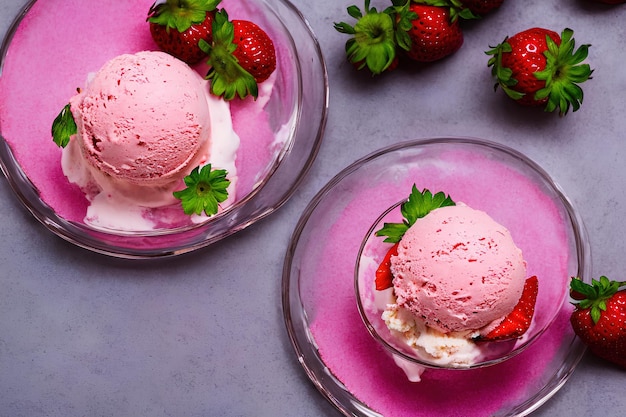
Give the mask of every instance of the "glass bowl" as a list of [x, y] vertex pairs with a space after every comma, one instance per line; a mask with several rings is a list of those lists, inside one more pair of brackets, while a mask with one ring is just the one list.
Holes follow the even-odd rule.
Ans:
[[[83, 248], [113, 256], [128, 258], [150, 258], [176, 255], [204, 247], [245, 228], [275, 211], [291, 196], [316, 157], [324, 132], [328, 107], [328, 83], [325, 63], [316, 38], [300, 12], [288, 0], [223, 0], [219, 6], [227, 10], [231, 19], [250, 19], [266, 30], [275, 42], [278, 60], [274, 85], [267, 101], [233, 100], [231, 107], [233, 127], [242, 140], [237, 155], [238, 184], [236, 198], [223, 211], [203, 222], [161, 227], [150, 230], [119, 231], [93, 228], [83, 222], [88, 203], [79, 189], [68, 182], [60, 168], [61, 152], [52, 141], [50, 131], [52, 120], [75, 92], [76, 87], [85, 85], [88, 74], [98, 70], [105, 62], [117, 55], [145, 50], [159, 50], [151, 39], [145, 18], [153, 0], [131, 2], [101, 1], [96, 8], [91, 2], [68, 3], [62, 0], [39, 0], [30, 2], [16, 18], [0, 49], [0, 164], [11, 187], [25, 207], [47, 228], [59, 236]], [[263, 113], [252, 123], [249, 118], [254, 105]], [[72, 22], [66, 25], [50, 25], [49, 21]], [[264, 143], [257, 132], [269, 131]], [[202, 74], [207, 68], [200, 64], [194, 68]]]
[[[286, 255], [283, 273], [283, 309], [286, 326], [298, 359], [310, 379], [322, 394], [344, 415], [373, 416], [525, 415], [540, 406], [563, 385], [586, 350], [570, 328], [569, 317], [574, 308], [567, 301], [567, 288], [570, 276], [579, 276], [589, 283], [591, 266], [589, 244], [581, 219], [560, 188], [543, 169], [519, 152], [497, 143], [475, 138], [434, 138], [399, 143], [359, 159], [333, 178], [314, 198], [304, 212], [295, 230]], [[484, 211], [508, 228], [528, 263], [528, 274], [540, 276], [540, 291], [532, 339], [523, 340], [515, 355], [504, 354], [507, 360], [489, 362], [490, 366], [429, 370], [421, 376], [423, 382], [411, 382], [394, 360], [387, 346], [374, 340], [361, 319], [355, 289], [355, 268], [365, 241], [383, 214], [393, 216], [398, 214], [391, 208], [406, 198], [414, 182], [418, 189], [443, 190], [456, 201]], [[555, 308], [544, 308], [549, 300]]]
[[[421, 373], [428, 368], [437, 369], [462, 369], [475, 368], [497, 364], [519, 354], [539, 337], [556, 318], [564, 303], [568, 298], [569, 276], [561, 271], [566, 270], [568, 265], [562, 264], [553, 269], [546, 266], [533, 267], [532, 270], [538, 272], [545, 268], [545, 274], [538, 276], [540, 296], [536, 305], [536, 313], [528, 330], [521, 338], [505, 341], [472, 343], [477, 349], [476, 358], [459, 363], [446, 356], [437, 359], [418, 349], [411, 348], [402, 337], [388, 328], [382, 316], [387, 303], [394, 303], [392, 288], [377, 292], [374, 281], [376, 270], [393, 244], [384, 242], [384, 237], [376, 236], [376, 231], [380, 230], [385, 223], [402, 223], [403, 219], [400, 208], [406, 198], [384, 211], [374, 222], [364, 238], [358, 253], [354, 276], [354, 285], [358, 310], [365, 326], [374, 339], [386, 349], [411, 380], [419, 381]], [[566, 240], [568, 245], [558, 246], [564, 233], [560, 230], [553, 235], [543, 233], [545, 226], [539, 223], [544, 219], [536, 221], [536, 227], [528, 227], [532, 219], [523, 217], [535, 215], [522, 209], [514, 218], [518, 221], [524, 222], [524, 227], [516, 231], [528, 236], [528, 240], [552, 248], [559, 248], [561, 251], [554, 252], [556, 263], [563, 262], [571, 254], [570, 240]], [[545, 219], [547, 223], [554, 223], [555, 217]], [[430, 190], [433, 194], [442, 191], [447, 194], [446, 190]], [[422, 181], [423, 176], [416, 176], [416, 182]], [[513, 209], [521, 207], [515, 202]], [[464, 356], [468, 355], [462, 351], [459, 355]], [[410, 187], [407, 191], [407, 199], [410, 192]], [[550, 204], [553, 199], [550, 195]]]

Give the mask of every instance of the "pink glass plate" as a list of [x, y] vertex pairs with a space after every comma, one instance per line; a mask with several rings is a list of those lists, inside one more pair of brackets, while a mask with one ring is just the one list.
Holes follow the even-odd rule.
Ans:
[[[283, 273], [283, 308], [286, 325], [297, 356], [309, 378], [324, 396], [345, 415], [370, 416], [511, 416], [524, 415], [538, 408], [563, 385], [579, 361], [585, 349], [574, 335], [568, 322], [573, 306], [564, 301], [549, 327], [524, 351], [501, 363], [477, 369], [427, 370], [422, 376], [422, 382], [411, 383], [382, 346], [371, 337], [359, 316], [354, 287], [354, 271], [361, 243], [374, 221], [387, 209], [405, 197], [413, 182], [417, 187], [443, 191], [473, 207], [485, 211], [508, 228], [524, 252], [530, 269], [549, 270], [561, 275], [556, 280], [563, 282], [575, 275], [589, 281], [590, 252], [585, 230], [580, 218], [557, 184], [537, 165], [519, 152], [493, 142], [468, 138], [436, 138], [396, 144], [358, 160], [332, 179], [309, 204], [297, 226], [287, 253]], [[533, 242], [525, 237], [524, 229], [546, 227], [557, 236]], [[563, 257], [554, 271], [554, 256]]]

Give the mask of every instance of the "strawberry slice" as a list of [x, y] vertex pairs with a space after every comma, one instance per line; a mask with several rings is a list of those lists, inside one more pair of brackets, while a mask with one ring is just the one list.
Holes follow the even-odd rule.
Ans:
[[380, 264], [375, 274], [375, 286], [376, 290], [382, 291], [393, 286], [393, 275], [391, 271], [391, 264], [390, 260], [392, 256], [396, 256], [397, 255], [399, 243], [395, 243], [389, 250]]
[[499, 341], [512, 339], [520, 337], [527, 331], [530, 326], [534, 312], [538, 291], [538, 280], [536, 276], [526, 279], [522, 294], [517, 304], [514, 308], [496, 328], [491, 331], [485, 336], [480, 337], [476, 340], [485, 341]]

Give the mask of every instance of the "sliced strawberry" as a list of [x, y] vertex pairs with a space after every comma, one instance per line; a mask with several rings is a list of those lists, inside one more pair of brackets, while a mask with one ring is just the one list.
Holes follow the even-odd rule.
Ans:
[[521, 297], [511, 313], [508, 314], [498, 327], [489, 332], [486, 336], [479, 337], [478, 340], [483, 341], [500, 341], [518, 338], [524, 334], [530, 326], [534, 312], [538, 291], [538, 280], [536, 276], [532, 276], [526, 280]]
[[391, 257], [397, 255], [399, 243], [395, 243], [389, 250], [385, 256], [383, 260], [376, 271], [375, 278], [375, 288], [380, 291], [384, 290], [393, 286], [393, 275], [391, 271]]

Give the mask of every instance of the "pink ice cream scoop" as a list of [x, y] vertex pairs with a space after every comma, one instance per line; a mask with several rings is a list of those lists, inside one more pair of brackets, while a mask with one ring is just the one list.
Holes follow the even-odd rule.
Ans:
[[98, 171], [113, 179], [138, 185], [160, 186], [181, 178], [208, 156], [202, 149], [208, 149], [211, 129], [209, 108], [206, 97], [206, 81], [182, 61], [162, 52], [147, 51], [134, 54], [123, 54], [109, 61], [97, 73], [85, 89], [70, 100], [71, 109], [78, 126], [78, 142], [85, 160]]
[[516, 305], [521, 295], [526, 277], [526, 265], [521, 251], [514, 243], [509, 231], [485, 213], [462, 204], [437, 209], [415, 222], [404, 235], [398, 247], [398, 255], [391, 258], [391, 268], [394, 275], [393, 285], [398, 305], [405, 308], [424, 321], [426, 325], [445, 333], [455, 331], [478, 330], [497, 325]]
[[228, 205], [234, 200], [237, 175], [235, 162], [240, 140], [233, 127], [229, 103], [210, 94], [208, 82], [200, 74], [183, 62], [165, 53], [157, 51], [145, 51], [132, 54], [123, 54], [110, 60], [87, 82], [87, 86], [70, 100], [70, 108], [77, 126], [77, 134], [72, 136], [62, 155], [63, 172], [71, 183], [78, 185], [89, 202], [84, 222], [94, 227], [109, 230], [153, 230], [157, 224], [182, 224], [189, 220], [180, 210], [183, 220], [166, 212], [148, 213], [148, 209], [170, 207], [179, 204], [173, 193], [185, 187], [184, 179], [195, 168], [211, 162], [212, 167], [226, 170], [230, 180]]

